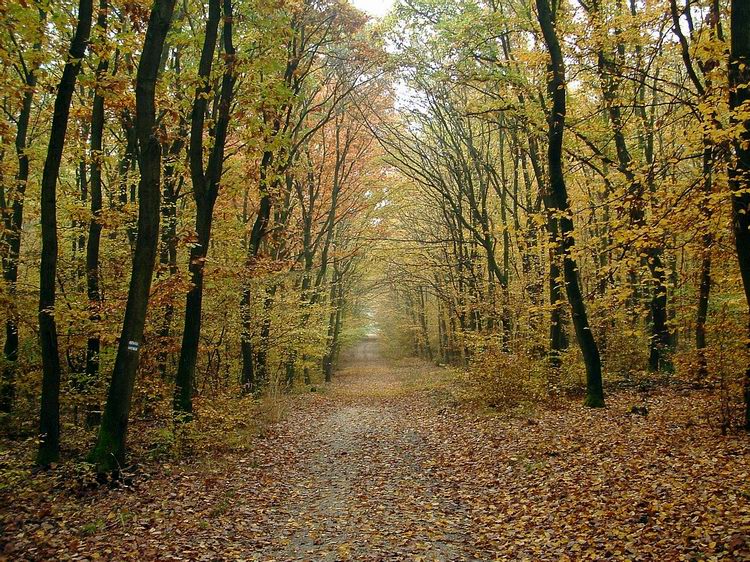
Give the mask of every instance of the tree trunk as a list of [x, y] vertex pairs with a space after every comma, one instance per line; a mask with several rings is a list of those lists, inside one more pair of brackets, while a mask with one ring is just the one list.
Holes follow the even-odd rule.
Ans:
[[[646, 226], [644, 203], [644, 183], [633, 169], [633, 160], [623, 131], [624, 125], [620, 104], [616, 98], [620, 83], [618, 78], [621, 73], [617, 61], [608, 56], [603, 47], [599, 46], [597, 56], [598, 71], [601, 83], [602, 97], [614, 138], [619, 170], [629, 183], [629, 194], [632, 199], [630, 214], [632, 225], [643, 230]], [[650, 283], [654, 284], [649, 304], [649, 311], [651, 319], [651, 333], [649, 337], [649, 370], [655, 372], [665, 367], [671, 367], [669, 356], [671, 341], [668, 325], [666, 275], [664, 269], [662, 247], [645, 237], [648, 246], [635, 251], [645, 253], [645, 262], [651, 276]], [[649, 122], [646, 118], [644, 88], [641, 87], [639, 101], [642, 109], [635, 108], [641, 118], [642, 130], [648, 131]], [[653, 160], [653, 143], [651, 134], [649, 141], [642, 140], [646, 164], [650, 166]], [[592, 17], [598, 19], [599, 7], [598, 2], [591, 2]], [[625, 48], [618, 40], [616, 52], [621, 56]], [[652, 187], [654, 181], [649, 172], [646, 182]], [[620, 35], [617, 29], [615, 36]]]
[[340, 349], [340, 336], [343, 319], [344, 307], [344, 286], [340, 275], [338, 284], [337, 282], [336, 312], [335, 316], [333, 334], [331, 343], [330, 356], [331, 370], [337, 361]]
[[[37, 82], [38, 63], [35, 62], [25, 74], [25, 91], [17, 123], [15, 142], [15, 148], [18, 164], [10, 216], [4, 215], [4, 228], [0, 243], [8, 249], [3, 259], [3, 276], [12, 301], [15, 300], [23, 222], [24, 200], [30, 169], [27, 151], [29, 127], [32, 109], [32, 104]], [[13, 310], [5, 322], [6, 339], [4, 345], [4, 356], [6, 363], [3, 368], [0, 383], [0, 412], [9, 413], [12, 409], [15, 396], [15, 378], [19, 344], [18, 327], [16, 317], [15, 302], [13, 302]], [[42, 43], [39, 41], [33, 45], [34, 55], [41, 49]], [[45, 13], [40, 10], [40, 24], [44, 23], [46, 19]]]
[[[98, 324], [100, 320], [101, 296], [99, 281], [99, 258], [102, 227], [101, 221], [102, 201], [102, 174], [103, 146], [102, 142], [105, 120], [105, 101], [101, 81], [108, 69], [108, 59], [105, 55], [99, 62], [96, 72], [97, 83], [94, 96], [91, 121], [90, 154], [91, 163], [90, 180], [91, 217], [89, 221], [89, 230], [86, 251], [87, 294], [91, 311], [90, 319], [94, 327], [94, 333], [88, 336], [86, 358], [86, 381], [88, 385], [97, 378], [99, 373], [99, 365], [100, 341]], [[106, 40], [108, 0], [100, 0], [97, 24], [102, 41]]]
[[550, 370], [549, 377], [551, 386], [556, 386], [559, 379], [559, 370], [561, 366], [561, 354], [567, 350], [568, 344], [564, 329], [563, 318], [563, 300], [561, 283], [565, 283], [561, 274], [559, 261], [561, 256], [558, 248], [562, 243], [558, 238], [557, 218], [550, 216], [548, 220], [552, 237], [553, 248], [549, 252], [549, 268], [550, 320], [548, 365]]
[[552, 209], [560, 215], [559, 223], [562, 240], [563, 269], [567, 295], [578, 342], [585, 362], [587, 374], [587, 390], [584, 404], [591, 407], [604, 407], [604, 395], [602, 385], [601, 362], [597, 345], [589, 326], [585, 304], [580, 288], [577, 263], [571, 252], [574, 245], [573, 233], [574, 228], [562, 166], [562, 156], [566, 109], [566, 90], [564, 61], [555, 26], [555, 16], [550, 7], [549, 0], [536, 0], [539, 21], [546, 44], [550, 54], [550, 62], [548, 70], [548, 95], [552, 103], [548, 121], [548, 147], [549, 187], [548, 199]]
[[40, 271], [39, 318], [39, 335], [41, 343], [43, 372], [40, 414], [40, 441], [36, 464], [47, 466], [59, 459], [59, 440], [60, 424], [59, 415], [60, 366], [55, 311], [57, 259], [58, 253], [56, 188], [59, 175], [69, 116], [72, 97], [91, 29], [93, 7], [92, 0], [80, 0], [78, 10], [78, 21], [55, 100], [51, 131], [41, 184], [42, 249]]
[[338, 275], [337, 260], [334, 255], [333, 272], [330, 283], [329, 303], [331, 308], [328, 321], [327, 340], [326, 352], [323, 357], [322, 365], [325, 381], [327, 383], [332, 381], [333, 371], [334, 343], [334, 337], [335, 327], [338, 310], [338, 304], [337, 300], [339, 279]]
[[423, 342], [425, 353], [425, 358], [432, 362], [433, 358], [433, 355], [431, 346], [427, 321], [426, 306], [424, 291], [421, 285], [418, 290], [419, 294], [418, 296], [419, 300], [419, 318], [421, 330], [421, 335]]
[[[713, 192], [713, 171], [721, 154], [714, 145], [710, 132], [712, 128], [718, 130], [722, 127], [714, 116], [700, 115], [704, 131], [703, 137], [702, 192], [699, 202], [699, 210], [702, 221], [701, 228], [701, 267], [699, 281], [698, 304], [696, 314], [695, 341], [698, 358], [698, 379], [702, 381], [708, 377], [708, 368], [705, 350], [707, 346], [706, 329], [712, 280], [712, 251], [715, 240], [710, 225], [712, 214], [710, 198]], [[670, 0], [670, 6], [675, 32], [679, 38], [685, 67], [701, 101], [710, 101], [709, 95], [713, 89], [713, 81], [710, 73], [720, 65], [719, 57], [711, 57], [698, 67], [703, 75], [703, 83], [699, 80], [691, 54], [690, 46], [680, 27], [680, 14], [675, 0]], [[719, 0], [712, 0], [709, 4], [709, 13], [710, 39], [724, 42], [724, 37]]]
[[[270, 217], [271, 205], [270, 185], [267, 178], [271, 172], [271, 166], [273, 159], [273, 152], [265, 151], [262, 158], [260, 168], [260, 188], [261, 198], [259, 210], [253, 227], [248, 245], [248, 264], [252, 263], [259, 251], [261, 242], [265, 234]], [[243, 360], [241, 378], [249, 387], [253, 386], [255, 378], [253, 361], [254, 355], [251, 336], [252, 330], [252, 317], [251, 313], [252, 295], [250, 284], [246, 282], [243, 288], [240, 307], [241, 311], [242, 324], [241, 351]]]
[[196, 200], [196, 229], [198, 240], [196, 245], [191, 248], [189, 268], [191, 276], [191, 287], [187, 295], [183, 330], [177, 374], [175, 380], [175, 390], [174, 407], [176, 412], [189, 415], [192, 411], [192, 402], [193, 384], [195, 373], [200, 336], [205, 260], [210, 237], [213, 209], [213, 202]]
[[[182, 126], [179, 133], [180, 137], [172, 142], [164, 169], [164, 184], [161, 207], [162, 220], [161, 231], [160, 266], [159, 270], [166, 270], [170, 278], [178, 273], [177, 260], [177, 203], [180, 195], [182, 183], [182, 176], [178, 180], [175, 163], [179, 160], [184, 144]], [[169, 351], [171, 347], [170, 337], [174, 315], [174, 298], [170, 295], [165, 305], [164, 316], [159, 330], [160, 348], [156, 357], [158, 368], [162, 378], [166, 378], [167, 374]]]
[[233, 69], [235, 50], [232, 41], [232, 21], [231, 0], [224, 0], [224, 53], [226, 62], [219, 102], [219, 113], [213, 133], [214, 141], [206, 170], [203, 169], [203, 146], [204, 124], [210, 89], [210, 75], [217, 39], [217, 33], [220, 16], [220, 0], [209, 0], [209, 14], [199, 70], [200, 84], [196, 91], [191, 121], [190, 154], [191, 176], [196, 204], [196, 222], [197, 244], [191, 249], [189, 266], [192, 286], [187, 296], [182, 343], [176, 379], [175, 400], [175, 411], [187, 414], [192, 413], [192, 396], [201, 326], [203, 287], [205, 264], [210, 241], [213, 212], [223, 171], [224, 152], [235, 78]]
[[271, 311], [273, 306], [275, 293], [278, 286], [274, 285], [266, 289], [266, 293], [263, 305], [263, 315], [258, 348], [254, 358], [254, 378], [252, 382], [248, 382], [248, 390], [258, 397], [268, 382], [267, 367], [267, 358], [268, 348], [271, 326]]
[[699, 284], [698, 304], [696, 316], [695, 343], [698, 356], [698, 377], [702, 380], [708, 376], [708, 369], [705, 351], [707, 346], [706, 335], [706, 323], [708, 315], [709, 299], [712, 279], [711, 274], [712, 259], [711, 253], [714, 240], [708, 223], [711, 214], [709, 198], [712, 192], [712, 182], [713, 148], [708, 146], [704, 148], [703, 163], [703, 200], [701, 204], [701, 213], [705, 222], [702, 226], [705, 230], [702, 236], [701, 259], [701, 266]]
[[[747, 117], [747, 104], [750, 104], [750, 3], [742, 0], [731, 0], [731, 42], [729, 64], [729, 104], [731, 112], [731, 126], [740, 130], [733, 140], [733, 152], [728, 171], [732, 197], [733, 223], [737, 255], [747, 303], [750, 310], [750, 121]], [[744, 426], [750, 432], [750, 365], [745, 370], [744, 394], [745, 412]], [[746, 341], [750, 347], [750, 319]]]
[[156, 129], [155, 88], [165, 39], [171, 23], [175, 0], [154, 0], [136, 78], [136, 114], [135, 125], [138, 142], [138, 159], [141, 175], [138, 191], [139, 203], [137, 239], [133, 256], [132, 271], [124, 320], [105, 408], [96, 445], [88, 458], [95, 464], [99, 473], [111, 471], [117, 476], [120, 467], [124, 465], [128, 419], [139, 356], [144, 330], [150, 290], [158, 243], [160, 200], [161, 148]]

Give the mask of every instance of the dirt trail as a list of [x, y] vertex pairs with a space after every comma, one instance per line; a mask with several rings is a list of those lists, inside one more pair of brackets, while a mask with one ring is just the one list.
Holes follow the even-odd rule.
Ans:
[[278, 527], [279, 535], [261, 553], [259, 559], [296, 560], [339, 560], [352, 558], [359, 560], [470, 560], [476, 557], [464, 547], [469, 543], [470, 523], [459, 506], [445, 499], [451, 495], [440, 490], [445, 484], [432, 474], [427, 465], [436, 453], [421, 435], [420, 421], [436, 408], [428, 393], [419, 391], [414, 384], [424, 367], [418, 364], [397, 367], [379, 360], [374, 343], [364, 343], [352, 363], [339, 373], [327, 397], [327, 407], [304, 428], [300, 444], [303, 452], [296, 469], [288, 474], [283, 500], [269, 523]]
[[220, 452], [173, 466], [164, 464], [154, 477], [143, 476], [117, 490], [97, 489], [74, 496], [64, 488], [51, 489], [46, 505], [8, 521], [6, 550], [0, 554], [2, 560], [378, 561], [633, 560], [750, 560], [750, 506], [747, 484], [750, 473], [750, 442], [744, 434], [718, 439], [716, 429], [704, 421], [708, 398], [666, 390], [649, 395], [649, 417], [631, 415], [631, 409], [643, 396], [625, 393], [610, 396], [607, 410], [584, 408], [578, 400], [528, 414], [492, 415], [453, 398], [461, 387], [451, 372], [418, 361], [390, 363], [379, 360], [375, 345], [368, 341], [327, 387], [288, 398], [287, 415], [242, 449]]

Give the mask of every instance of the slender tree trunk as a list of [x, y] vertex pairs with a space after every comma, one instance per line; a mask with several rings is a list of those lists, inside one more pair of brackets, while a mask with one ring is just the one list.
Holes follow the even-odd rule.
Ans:
[[439, 296], [436, 300], [438, 333], [438, 355], [441, 362], [446, 364], [449, 362], [447, 356], [447, 338], [445, 322], [443, 311]]
[[254, 395], [258, 396], [268, 382], [267, 369], [267, 357], [271, 325], [271, 313], [277, 286], [275, 285], [267, 289], [263, 305], [263, 316], [257, 352], [255, 354], [255, 376], [254, 387], [250, 389]]
[[[260, 187], [261, 199], [258, 214], [252, 229], [248, 246], [248, 264], [252, 263], [258, 254], [261, 242], [265, 234], [269, 222], [272, 204], [268, 177], [272, 172], [271, 167], [273, 160], [273, 152], [265, 151], [261, 160], [260, 171]], [[255, 377], [253, 361], [254, 355], [251, 335], [252, 331], [252, 315], [251, 311], [252, 299], [251, 283], [247, 282], [243, 285], [242, 297], [240, 306], [242, 322], [242, 335], [241, 339], [242, 363], [241, 379], [249, 389], [254, 386]]]
[[203, 167], [203, 147], [204, 125], [210, 91], [210, 77], [217, 41], [220, 16], [220, 0], [208, 0], [208, 16], [198, 72], [198, 86], [195, 93], [191, 118], [191, 128], [189, 152], [191, 176], [196, 207], [196, 225], [197, 243], [190, 249], [189, 268], [191, 279], [191, 287], [187, 295], [181, 348], [175, 384], [174, 408], [176, 413], [191, 414], [193, 385], [200, 334], [205, 259], [207, 255], [215, 198], [206, 184], [211, 178], [206, 177]]
[[254, 366], [255, 354], [253, 348], [251, 333], [251, 319], [250, 312], [251, 296], [249, 283], [243, 289], [241, 305], [242, 330], [241, 337], [241, 345], [242, 367], [240, 377], [243, 392], [248, 392], [253, 393], [253, 389], [258, 388], [255, 365]]
[[327, 342], [326, 351], [323, 357], [322, 363], [325, 382], [331, 382], [333, 374], [334, 358], [335, 349], [334, 346], [334, 341], [338, 311], [338, 287], [341, 282], [338, 270], [338, 259], [334, 254], [333, 263], [333, 272], [331, 278], [330, 284], [329, 303], [331, 308], [328, 321]]
[[[161, 235], [157, 279], [165, 275], [171, 279], [178, 273], [177, 260], [177, 207], [184, 181], [183, 175], [178, 172], [178, 163], [183, 159], [183, 150], [189, 133], [187, 119], [181, 113], [177, 131], [164, 158], [164, 172], [161, 208]], [[161, 378], [167, 380], [168, 365], [172, 344], [171, 338], [173, 321], [175, 314], [175, 296], [169, 294], [165, 303], [163, 316], [158, 333], [160, 349], [155, 356]], [[180, 103], [183, 99], [180, 88], [182, 78], [181, 45], [173, 48], [173, 77], [175, 96]], [[181, 14], [175, 14], [175, 20], [181, 18]]]
[[[86, 250], [87, 294], [91, 311], [90, 318], [94, 327], [94, 333], [90, 335], [87, 342], [86, 365], [86, 374], [87, 384], [92, 382], [99, 376], [99, 365], [100, 341], [98, 324], [100, 320], [101, 296], [99, 278], [99, 260], [102, 226], [101, 222], [102, 200], [102, 185], [103, 135], [105, 120], [105, 101], [101, 81], [108, 69], [108, 58], [104, 55], [99, 62], [96, 72], [97, 82], [95, 88], [91, 121], [90, 152], [91, 165], [90, 176], [90, 189], [91, 215]], [[100, 0], [97, 24], [102, 41], [106, 40], [108, 0]]]
[[[602, 46], [598, 46], [598, 70], [601, 83], [602, 97], [612, 130], [620, 172], [624, 175], [629, 184], [630, 195], [632, 199], [630, 214], [632, 225], [643, 230], [646, 226], [644, 203], [644, 183], [633, 169], [633, 160], [623, 131], [624, 125], [621, 108], [617, 99], [621, 70], [617, 61], [611, 58], [624, 56], [624, 46], [618, 38], [614, 55], [609, 55]], [[666, 278], [663, 261], [663, 249], [655, 242], [647, 239], [647, 247], [636, 251], [645, 253], [645, 263], [651, 277], [649, 283], [653, 285], [649, 305], [649, 310], [651, 321], [651, 333], [649, 339], [649, 369], [654, 372], [671, 365], [669, 358], [671, 339], [668, 327], [667, 295]], [[640, 88], [639, 101], [640, 109], [636, 107], [644, 131], [640, 136], [646, 162], [649, 166], [653, 160], [653, 137], [649, 132], [649, 124], [645, 110], [645, 86]], [[598, 24], [600, 7], [597, 1], [591, 3], [592, 19]], [[649, 176], [646, 180], [648, 185], [653, 185], [653, 179]], [[620, 30], [616, 29], [614, 35], [619, 38]]]
[[419, 290], [419, 318], [420, 322], [422, 339], [424, 342], [425, 357], [432, 362], [433, 359], [433, 354], [430, 341], [427, 319], [425, 296], [424, 295], [424, 290], [420, 285]]
[[[701, 115], [704, 131], [702, 172], [703, 176], [702, 193], [699, 202], [699, 209], [702, 221], [701, 228], [701, 266], [699, 284], [698, 304], [696, 314], [695, 341], [698, 358], [698, 378], [703, 381], [708, 375], [708, 367], [705, 351], [707, 346], [706, 329], [712, 280], [712, 251], [715, 239], [711, 230], [710, 221], [712, 216], [711, 201], [714, 186], [713, 177], [713, 170], [721, 153], [716, 148], [710, 134], [711, 129], [720, 130], [721, 126], [714, 116]], [[675, 32], [679, 39], [685, 67], [701, 101], [710, 102], [709, 96], [713, 89], [711, 74], [720, 64], [718, 58], [712, 57], [699, 66], [704, 81], [701, 83], [692, 60], [690, 46], [680, 27], [680, 13], [675, 0], [670, 0], [670, 6]], [[711, 32], [710, 39], [724, 42], [724, 37], [719, 0], [710, 0], [708, 20]]]
[[[74, 217], [71, 221], [72, 243], [72, 250], [71, 261], [74, 265], [75, 278], [76, 282], [87, 278], [85, 270], [85, 254], [80, 260], [79, 255], [84, 254], [87, 246], [85, 233], [88, 225]], [[80, 159], [76, 171], [76, 178], [78, 189], [80, 207], [86, 207], [89, 203], [89, 195], [90, 181], [87, 157], [84, 153]], [[82, 144], [91, 143], [90, 130], [91, 123], [85, 123], [81, 126], [80, 139]], [[82, 362], [79, 367], [77, 364], [74, 372], [85, 372], [85, 366]], [[83, 98], [86, 94], [85, 89], [81, 86], [80, 94]], [[73, 353], [79, 355], [76, 349]]]
[[[526, 229], [529, 247], [526, 253], [529, 257], [529, 271], [532, 279], [529, 283], [528, 291], [530, 300], [535, 308], [542, 304], [543, 286], [543, 274], [541, 265], [542, 259], [538, 253], [539, 249], [537, 226], [532, 219], [531, 212], [540, 212], [539, 203], [535, 206], [532, 202], [532, 187], [531, 176], [528, 169], [526, 154], [523, 147], [519, 146], [518, 150], [521, 158], [521, 170], [524, 181], [526, 206], [529, 213]], [[539, 155], [538, 144], [534, 138], [530, 136], [528, 148], [528, 156], [539, 190], [543, 191], [544, 180], [543, 171]], [[552, 331], [558, 325], [562, 335], [564, 327], [560, 321], [559, 313], [554, 312], [554, 306], [551, 310], [550, 329], [550, 352], [561, 351], [557, 346], [558, 340]], [[550, 284], [550, 304], [558, 303], [557, 293], [560, 291], [558, 285]], [[532, 333], [536, 334], [539, 321], [539, 314], [534, 312], [530, 319]], [[559, 276], [559, 268], [552, 263], [552, 254], [550, 254], [550, 279], [555, 275]], [[534, 345], [535, 355], [542, 353], [541, 346]], [[557, 238], [557, 234], [550, 233], [551, 239]], [[560, 341], [567, 343], [567, 339], [563, 337]]]
[[136, 114], [135, 125], [138, 142], [138, 158], [141, 175], [138, 192], [139, 198], [138, 233], [133, 258], [132, 271], [124, 320], [105, 408], [96, 445], [88, 459], [95, 464], [99, 473], [111, 471], [116, 475], [125, 461], [126, 439], [129, 413], [144, 330], [154, 265], [157, 251], [160, 212], [161, 148], [156, 129], [155, 89], [165, 39], [172, 20], [175, 0], [154, 0], [136, 78]]
[[[10, 413], [15, 397], [15, 386], [16, 364], [18, 357], [19, 337], [15, 306], [15, 300], [23, 223], [24, 199], [30, 171], [28, 150], [28, 137], [32, 108], [32, 104], [37, 82], [38, 63], [34, 62], [25, 75], [25, 90], [16, 128], [15, 148], [18, 165], [15, 181], [15, 188], [12, 199], [10, 216], [4, 216], [4, 228], [0, 243], [7, 248], [7, 253], [3, 257], [3, 276], [14, 306], [5, 323], [6, 338], [4, 345], [4, 355], [6, 363], [3, 368], [0, 383], [0, 412]], [[33, 45], [34, 55], [42, 48], [41, 40]], [[40, 10], [40, 22], [43, 26], [46, 19], [45, 13]]]
[[331, 346], [331, 362], [332, 366], [335, 365], [338, 359], [340, 348], [340, 335], [343, 322], [343, 318], [345, 302], [344, 297], [344, 285], [340, 275], [339, 280], [337, 284], [336, 313], [334, 324], [333, 336]]
[[703, 201], [701, 205], [701, 213], [704, 218], [701, 253], [701, 266], [699, 284], [698, 304], [696, 314], [695, 343], [698, 356], [698, 377], [702, 380], [708, 376], [708, 369], [705, 351], [707, 346], [706, 335], [706, 325], [708, 314], [710, 292], [712, 279], [711, 274], [712, 261], [711, 253], [714, 240], [708, 222], [711, 214], [709, 200], [712, 190], [713, 147], [704, 147], [703, 164], [704, 186]]
[[190, 250], [190, 261], [191, 287], [187, 295], [183, 330], [177, 374], [175, 380], [175, 390], [174, 407], [176, 412], [189, 415], [192, 411], [192, 401], [193, 385], [200, 339], [205, 260], [210, 237], [213, 208], [213, 203], [204, 201], [200, 203], [196, 200], [196, 230], [198, 238], [197, 244]]
[[578, 342], [585, 362], [587, 374], [587, 392], [584, 404], [591, 407], [604, 407], [604, 395], [602, 385], [601, 362], [597, 345], [589, 326], [585, 304], [580, 286], [577, 263], [571, 252], [574, 245], [573, 234], [574, 228], [562, 166], [562, 156], [566, 109], [566, 90], [564, 60], [555, 26], [555, 15], [550, 6], [549, 0], [536, 0], [539, 21], [546, 44], [550, 54], [550, 63], [548, 71], [548, 95], [552, 103], [549, 114], [548, 149], [549, 182], [550, 186], [548, 197], [551, 208], [560, 214], [559, 225], [562, 238], [563, 269], [567, 295]]
[[[737, 255], [747, 303], [750, 310], [750, 121], [747, 117], [747, 106], [750, 102], [750, 3], [742, 0], [731, 0], [731, 42], [729, 64], [729, 103], [731, 112], [731, 125], [740, 131], [733, 140], [733, 152], [728, 171], [732, 196], [733, 222]], [[750, 431], [750, 365], [745, 372], [744, 394], [745, 410], [745, 429]], [[745, 339], [750, 347], [750, 320], [748, 320], [748, 333]]]
[[78, 10], [78, 21], [56, 97], [47, 154], [42, 177], [41, 192], [42, 253], [40, 271], [39, 319], [39, 335], [41, 343], [43, 371], [40, 418], [40, 439], [37, 461], [40, 466], [47, 466], [59, 459], [60, 414], [59, 409], [60, 371], [57, 330], [55, 318], [56, 278], [58, 253], [56, 188], [60, 169], [72, 98], [91, 29], [93, 7], [92, 0], [80, 0]]
[[[161, 207], [162, 221], [161, 229], [160, 270], [165, 270], [170, 278], [178, 273], [177, 261], [177, 203], [181, 192], [182, 178], [178, 179], [175, 167], [176, 162], [180, 157], [184, 144], [181, 130], [179, 139], [174, 140], [169, 151], [169, 160], [164, 167], [164, 184]], [[170, 296], [165, 304], [164, 316], [159, 330], [160, 348], [157, 354], [157, 364], [162, 378], [166, 378], [168, 365], [169, 352], [171, 345], [170, 338], [175, 309], [174, 304], [174, 299]]]
[[217, 33], [220, 14], [220, 0], [209, 0], [209, 15], [199, 70], [200, 85], [196, 92], [191, 122], [190, 155], [191, 176], [196, 204], [196, 228], [198, 243], [191, 249], [189, 266], [192, 286], [187, 296], [182, 343], [176, 379], [175, 410], [187, 414], [192, 413], [192, 396], [201, 327], [203, 288], [205, 263], [209, 246], [214, 207], [223, 171], [224, 152], [235, 80], [233, 67], [235, 51], [232, 41], [232, 17], [231, 0], [224, 0], [224, 26], [223, 30], [225, 66], [219, 102], [219, 115], [213, 132], [214, 142], [207, 168], [203, 171], [203, 145], [204, 123], [210, 88], [209, 83], [213, 58], [217, 40]]
[[409, 318], [411, 322], [410, 327], [410, 331], [412, 335], [414, 357], [423, 357], [422, 346], [422, 341], [420, 337], [420, 333], [421, 327], [418, 323], [417, 313], [416, 315], [412, 297], [407, 290], [405, 297], [405, 303], [408, 309]]

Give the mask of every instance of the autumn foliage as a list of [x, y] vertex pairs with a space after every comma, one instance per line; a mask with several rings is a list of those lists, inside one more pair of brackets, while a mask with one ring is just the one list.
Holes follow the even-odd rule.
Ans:
[[[20, 498], [19, 505], [2, 510], [0, 543], [14, 554], [54, 558], [72, 537], [60, 522], [70, 519], [80, 531], [69, 552], [92, 550], [104, 535], [173, 525], [205, 482], [216, 521], [189, 531], [204, 538], [196, 551], [232, 556], [205, 538], [237, 523], [226, 515], [235, 496], [256, 505], [241, 532], [253, 535], [243, 547], [282, 558], [289, 543], [305, 554], [346, 558], [392, 551], [407, 556], [556, 559], [742, 556], [747, 553], [747, 493], [741, 489], [750, 421], [750, 12], [738, 0], [399, 0], [384, 19], [371, 18], [345, 0], [13, 0], [0, 4], [0, 317], [4, 326], [0, 379], [0, 499]], [[365, 530], [361, 541], [342, 540], [324, 525], [312, 544], [284, 526], [297, 512], [352, 525], [339, 496], [364, 487], [360, 456], [376, 459], [371, 494], [352, 495], [366, 513], [380, 513], [393, 537]], [[136, 519], [130, 523], [96, 515], [111, 491], [104, 483], [138, 491], [123, 500]], [[462, 527], [458, 540], [430, 534], [423, 511]], [[331, 480], [325, 458], [339, 454], [357, 459], [342, 463], [342, 480]], [[140, 497], [176, 506], [147, 520]], [[380, 497], [405, 505], [401, 523], [381, 508]], [[305, 494], [305, 480], [327, 483], [323, 501]], [[720, 510], [730, 521], [724, 530], [694, 502]], [[157, 559], [165, 545], [148, 539], [144, 556]], [[290, 542], [281, 546], [265, 535], [279, 527]], [[403, 478], [415, 482], [412, 497], [392, 483]], [[612, 532], [590, 533], [607, 519], [617, 522]], [[164, 496], [173, 475], [181, 487], [174, 498]], [[121, 543], [123, 556], [137, 557], [139, 547]], [[33, 552], [29, 524], [45, 546]], [[687, 490], [686, 478], [705, 484], [705, 490]], [[676, 476], [662, 483], [658, 472], [670, 467]], [[392, 530], [413, 523], [412, 535]]]

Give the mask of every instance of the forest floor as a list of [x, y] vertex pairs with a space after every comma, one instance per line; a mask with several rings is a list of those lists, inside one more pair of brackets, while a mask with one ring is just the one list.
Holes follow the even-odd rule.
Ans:
[[628, 414], [637, 397], [626, 392], [610, 397], [607, 410], [587, 410], [577, 402], [537, 412], [533, 417], [493, 415], [462, 404], [454, 397], [452, 372], [417, 362], [387, 363], [366, 355], [337, 374], [336, 382], [321, 391], [291, 397], [287, 415], [246, 450], [164, 466], [117, 489], [102, 487], [73, 494], [70, 488], [48, 489], [44, 496], [0, 507], [0, 559], [15, 560], [580, 560], [750, 560], [750, 441], [744, 436], [722, 437], [703, 420], [701, 394], [658, 390], [650, 395], [648, 417]]

